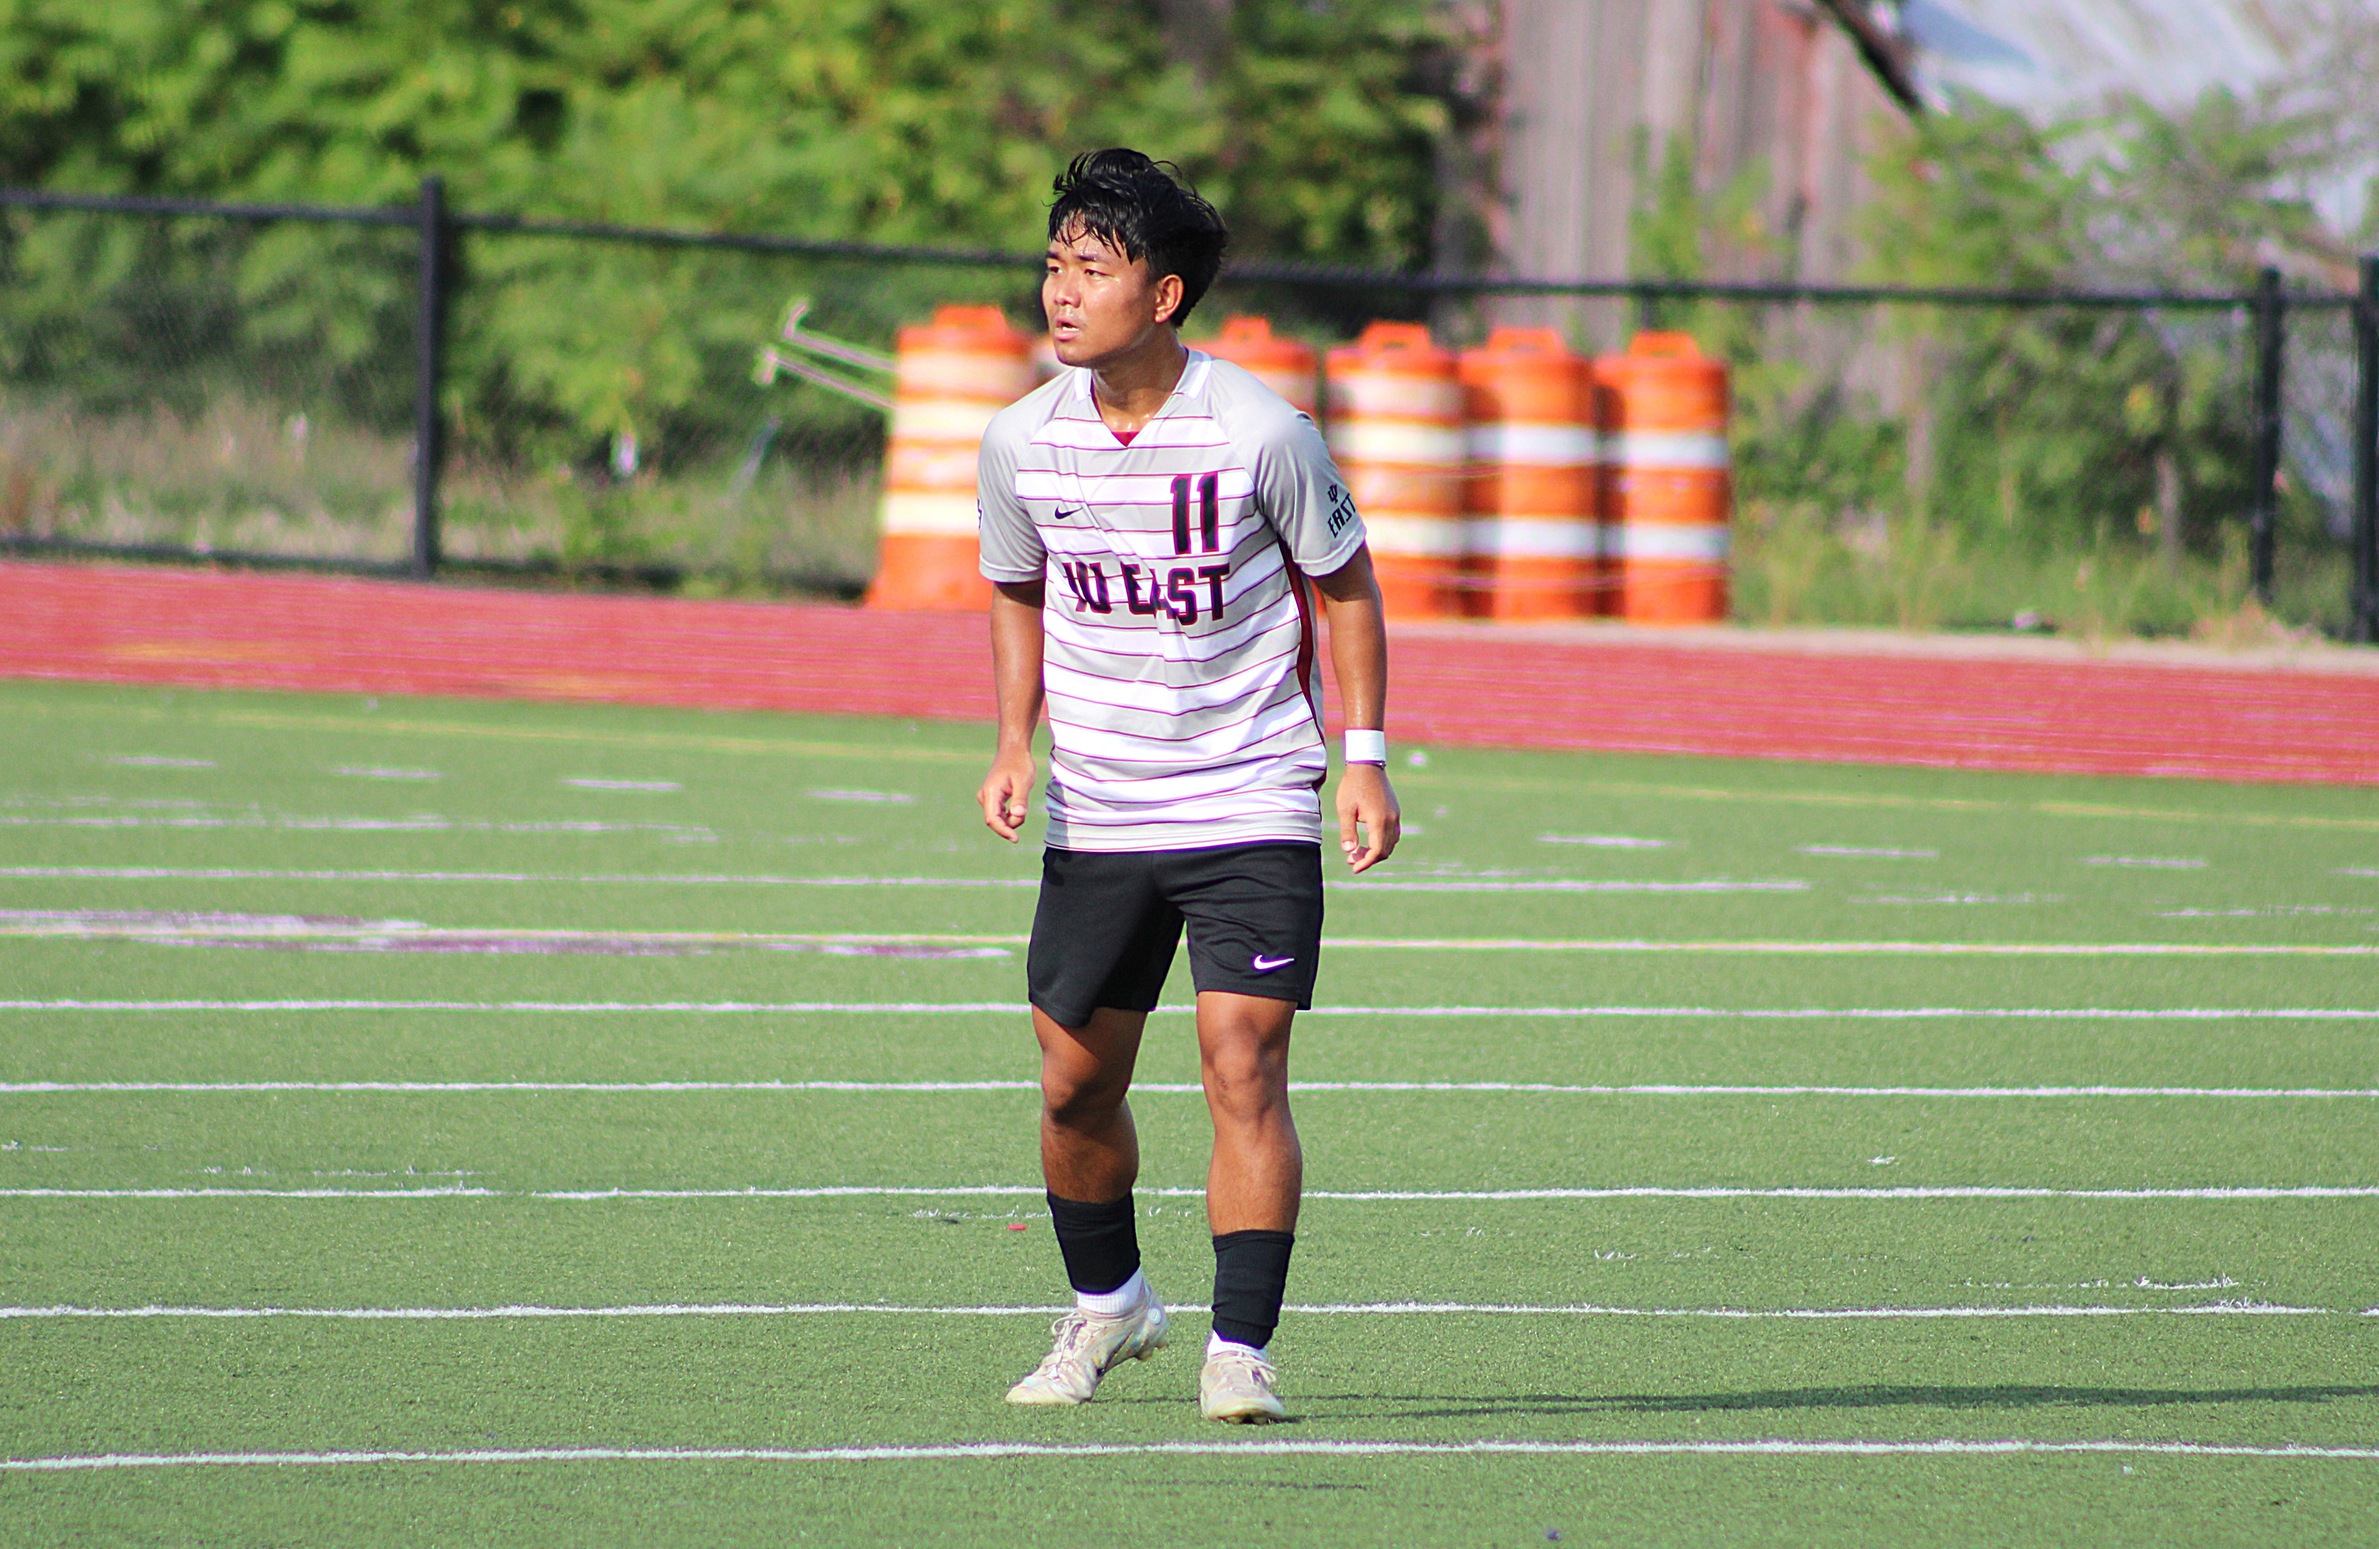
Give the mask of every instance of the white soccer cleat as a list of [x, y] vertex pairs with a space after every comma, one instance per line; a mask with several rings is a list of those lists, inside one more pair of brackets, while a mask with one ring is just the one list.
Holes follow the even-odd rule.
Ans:
[[1208, 1350], [1199, 1378], [1200, 1411], [1203, 1418], [1237, 1424], [1263, 1424], [1286, 1419], [1286, 1408], [1273, 1390], [1279, 1373], [1266, 1357], [1244, 1346], [1225, 1345]]
[[1053, 1323], [1054, 1345], [1035, 1370], [1016, 1383], [1005, 1396], [1008, 1402], [1021, 1405], [1077, 1405], [1089, 1402], [1104, 1375], [1125, 1360], [1145, 1360], [1168, 1343], [1168, 1318], [1162, 1303], [1151, 1292], [1135, 1310], [1111, 1319], [1075, 1309]]

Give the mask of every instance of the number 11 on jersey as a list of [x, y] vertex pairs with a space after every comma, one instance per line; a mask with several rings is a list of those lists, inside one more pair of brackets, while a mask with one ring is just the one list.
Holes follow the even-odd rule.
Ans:
[[[1210, 472], [1194, 476], [1199, 505], [1199, 552], [1216, 553], [1220, 546], [1219, 500], [1219, 473]], [[1176, 555], [1192, 553], [1189, 509], [1193, 475], [1180, 473], [1171, 479], [1173, 530]]]

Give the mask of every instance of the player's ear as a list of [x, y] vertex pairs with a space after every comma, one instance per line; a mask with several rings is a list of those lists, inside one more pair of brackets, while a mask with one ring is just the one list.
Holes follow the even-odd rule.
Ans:
[[1180, 276], [1175, 274], [1167, 274], [1158, 278], [1153, 288], [1154, 320], [1160, 323], [1172, 322], [1180, 310], [1185, 294], [1185, 286]]

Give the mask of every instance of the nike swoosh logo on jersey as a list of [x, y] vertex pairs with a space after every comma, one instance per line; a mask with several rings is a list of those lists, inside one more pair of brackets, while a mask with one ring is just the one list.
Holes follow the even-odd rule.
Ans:
[[1260, 954], [1254, 957], [1251, 965], [1254, 972], [1261, 973], [1268, 973], [1295, 962], [1294, 956], [1270, 958]]
[[1079, 513], [1080, 508], [1066, 509], [1055, 509], [1054, 516], [1056, 520], [1064, 520]]

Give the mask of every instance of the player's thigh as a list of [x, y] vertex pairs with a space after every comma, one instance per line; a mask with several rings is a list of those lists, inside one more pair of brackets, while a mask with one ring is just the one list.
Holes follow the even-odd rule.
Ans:
[[1101, 1009], [1144, 1015], [1156, 1005], [1180, 939], [1183, 918], [1157, 885], [1156, 864], [1151, 852], [1083, 852], [1052, 849], [1045, 853], [1043, 878], [1028, 954], [1027, 973], [1030, 1004], [1060, 1028], [1085, 1029]]
[[1105, 1008], [1094, 1010], [1081, 1027], [1067, 1028], [1036, 1006], [1031, 1015], [1041, 1054], [1041, 1083], [1045, 1106], [1060, 1115], [1078, 1110], [1101, 1110], [1121, 1101], [1129, 1088], [1145, 1027], [1146, 1013]]
[[1203, 1077], [1210, 1103], [1234, 1110], [1252, 1105], [1258, 1109], [1286, 1099], [1289, 1043], [1296, 1007], [1285, 999], [1202, 990], [1197, 997], [1197, 1029]]
[[1299, 1010], [1311, 1006], [1321, 942], [1323, 899], [1319, 846], [1281, 842], [1182, 854], [1167, 868], [1165, 894], [1186, 919], [1193, 980], [1202, 1000], [1210, 993], [1277, 1000]]

